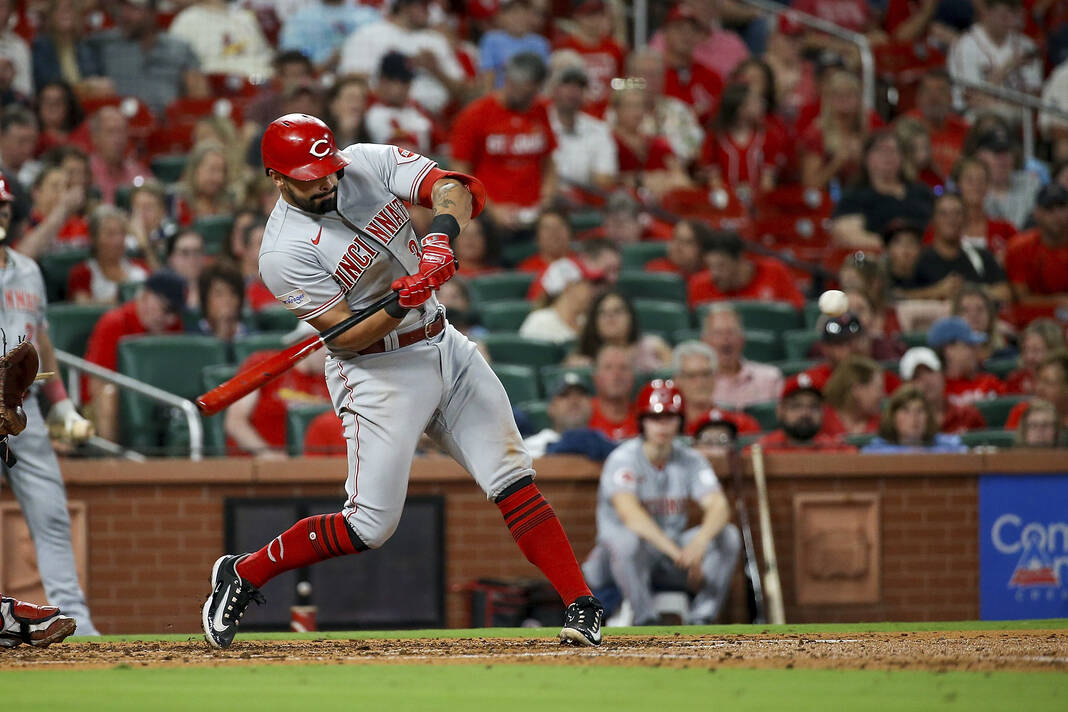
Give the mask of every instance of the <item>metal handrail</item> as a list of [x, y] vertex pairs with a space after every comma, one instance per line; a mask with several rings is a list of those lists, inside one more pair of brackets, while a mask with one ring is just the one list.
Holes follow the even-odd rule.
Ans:
[[982, 80], [976, 81], [966, 80], [951, 76], [952, 83], [961, 88], [986, 94], [1007, 103], [1016, 105], [1021, 111], [1021, 121], [1024, 156], [1028, 161], [1035, 156], [1035, 148], [1034, 115], [1035, 111], [1068, 120], [1068, 111], [1058, 106], [1044, 102], [1039, 98], [1027, 93], [993, 84]]
[[857, 46], [860, 60], [863, 90], [863, 103], [866, 110], [870, 111], [875, 109], [876, 88], [875, 81], [875, 63], [869, 40], [862, 34], [851, 31], [815, 16], [786, 7], [768, 0], [738, 0], [742, 3], [776, 16], [786, 14], [792, 19], [803, 25], [820, 31], [853, 44]]
[[[199, 413], [193, 402], [125, 375], [100, 366], [67, 352], [57, 349], [55, 351], [58, 362], [68, 367], [73, 372], [83, 372], [124, 389], [131, 390], [151, 400], [180, 409], [186, 418], [190, 436], [190, 460], [198, 461], [203, 458], [204, 435]], [[72, 380], [71, 394], [81, 393]]]

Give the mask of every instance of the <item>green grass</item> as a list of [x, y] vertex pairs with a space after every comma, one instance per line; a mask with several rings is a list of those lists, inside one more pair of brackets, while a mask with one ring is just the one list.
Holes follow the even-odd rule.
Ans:
[[[1047, 619], [1041, 620], [931, 622], [912, 622], [834, 623], [775, 625], [724, 625], [710, 626], [608, 628], [604, 635], [671, 635], [678, 633], [689, 635], [782, 634], [821, 633], [974, 631], [1068, 629], [1068, 619]], [[362, 631], [328, 631], [309, 633], [245, 633], [238, 638], [265, 640], [372, 639], [539, 637], [553, 637], [559, 632], [558, 628], [481, 628], [473, 629]], [[144, 634], [69, 638], [73, 642], [176, 641], [200, 638], [200, 634]]]
[[73, 710], [95, 712], [194, 710], [201, 712], [217, 710], [290, 710], [341, 709], [401, 712], [408, 710], [460, 711], [505, 710], [511, 712], [659, 710], [677, 712], [688, 710], [761, 710], [910, 710], [957, 709], [971, 711], [1024, 709], [1030, 712], [1068, 709], [1068, 676], [1030, 673], [949, 673], [803, 670], [671, 669], [513, 665], [395, 666], [294, 666], [151, 668], [122, 667], [103, 670], [52, 670], [0, 673], [4, 710]]

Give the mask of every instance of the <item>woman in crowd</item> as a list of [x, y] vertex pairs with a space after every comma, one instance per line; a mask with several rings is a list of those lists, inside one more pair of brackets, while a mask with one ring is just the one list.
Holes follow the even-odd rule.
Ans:
[[613, 135], [617, 148], [620, 178], [624, 185], [634, 188], [641, 186], [647, 188], [657, 195], [661, 195], [673, 189], [692, 185], [681, 164], [673, 152], [667, 139], [662, 136], [651, 136], [645, 133], [642, 126], [646, 116], [646, 105], [645, 90], [637, 88], [627, 88], [616, 92], [613, 97], [614, 120]]
[[648, 272], [667, 272], [679, 274], [685, 281], [705, 268], [702, 252], [702, 245], [706, 243], [713, 231], [706, 223], [692, 220], [681, 220], [673, 226], [671, 240], [667, 243], [667, 256], [651, 260], [645, 264], [644, 269]]
[[868, 332], [877, 337], [895, 338], [901, 331], [890, 291], [891, 282], [885, 270], [876, 257], [863, 252], [857, 252], [842, 262], [838, 275], [840, 290], [847, 292], [859, 292], [863, 294], [873, 318], [870, 324], [864, 323], [865, 330], [878, 326], [878, 332]]
[[920, 388], [909, 384], [898, 389], [887, 402], [880, 421], [878, 435], [862, 449], [863, 453], [875, 454], [898, 453], [961, 453], [967, 450], [959, 436], [939, 432], [939, 421]]
[[871, 135], [863, 145], [862, 166], [859, 182], [845, 191], [834, 212], [831, 232], [838, 245], [863, 249], [878, 249], [882, 247], [881, 233], [893, 219], [906, 215], [924, 225], [933, 214], [933, 195], [927, 186], [908, 180], [904, 174], [902, 150], [896, 137], [891, 131], [883, 130]]
[[103, 74], [95, 52], [88, 42], [83, 39], [84, 23], [82, 11], [82, 3], [77, 0], [51, 0], [48, 5], [44, 26], [35, 36], [31, 48], [35, 86], [40, 87], [51, 82], [63, 81], [86, 93], [105, 93], [111, 86], [109, 81], [101, 78]]
[[845, 290], [849, 305], [849, 311], [856, 315], [871, 343], [870, 356], [877, 361], [891, 360], [900, 358], [907, 349], [907, 345], [897, 337], [887, 335], [885, 312], [878, 312], [873, 308], [866, 291], [852, 290]]
[[84, 186], [72, 185], [64, 168], [59, 165], [47, 165], [38, 175], [31, 188], [32, 204], [28, 229], [15, 247], [19, 252], [35, 259], [44, 254], [63, 249], [88, 246], [88, 222], [82, 213], [88, 203]]
[[249, 169], [245, 159], [247, 148], [248, 138], [241, 133], [231, 117], [227, 116], [213, 115], [199, 119], [195, 124], [192, 139], [193, 146], [209, 143], [216, 143], [224, 147], [224, 153], [226, 160], [229, 179], [234, 183], [243, 182]]
[[709, 185], [713, 188], [731, 188], [748, 197], [747, 202], [752, 202], [762, 193], [772, 190], [776, 184], [776, 172], [785, 163], [788, 146], [787, 138], [768, 121], [767, 97], [756, 86], [736, 82], [727, 87], [721, 97], [713, 132], [708, 134], [702, 153], [702, 170], [707, 172]]
[[971, 329], [986, 336], [986, 341], [980, 351], [982, 359], [1011, 357], [1017, 355], [1017, 350], [1010, 345], [999, 328], [996, 306], [987, 293], [980, 285], [966, 283], [958, 292], [952, 303], [951, 315], [962, 317]]
[[1048, 448], [1057, 447], [1062, 444], [1063, 429], [1055, 408], [1050, 402], [1038, 399], [1031, 401], [1020, 419], [1016, 432], [1016, 443], [1017, 447], [1038, 448]]
[[38, 90], [36, 98], [36, 111], [39, 127], [36, 155], [40, 155], [57, 146], [68, 145], [72, 132], [81, 125], [85, 117], [77, 96], [69, 84], [61, 80], [54, 80], [45, 84]]
[[196, 286], [205, 267], [204, 241], [202, 236], [193, 229], [187, 228], [177, 232], [168, 242], [165, 257], [166, 266], [181, 276], [189, 287], [186, 291], [186, 307], [192, 310], [199, 309], [199, 291]]
[[600, 294], [590, 305], [578, 343], [577, 351], [568, 358], [569, 365], [592, 365], [602, 346], [611, 345], [623, 347], [631, 352], [634, 368], [638, 371], [651, 371], [669, 366], [671, 358], [671, 349], [663, 339], [654, 335], [642, 335], [639, 330], [636, 311], [630, 301], [617, 291], [610, 291]]
[[864, 141], [872, 127], [863, 107], [861, 82], [855, 75], [843, 69], [830, 69], [822, 80], [820, 114], [800, 136], [802, 182], [807, 187], [824, 189], [834, 180], [840, 185], [847, 185], [860, 178]]
[[237, 337], [245, 334], [245, 328], [241, 321], [244, 298], [244, 285], [242, 276], [237, 267], [226, 261], [218, 261], [203, 270], [196, 284], [202, 317], [198, 325], [200, 333], [213, 336], [223, 342], [229, 344]]
[[1018, 367], [1006, 379], [1006, 391], [1013, 394], [1034, 395], [1035, 371], [1051, 353], [1065, 348], [1064, 328], [1051, 318], [1039, 318], [1029, 323], [1020, 336], [1019, 341], [1019, 356]]
[[923, 249], [922, 229], [902, 217], [891, 221], [882, 232], [884, 249], [881, 267], [887, 284], [892, 295], [901, 298], [906, 298], [909, 291], [919, 287], [916, 275], [916, 268]]
[[883, 371], [877, 362], [864, 356], [850, 356], [837, 365], [823, 390], [825, 406], [822, 432], [834, 436], [874, 433], [878, 429], [881, 415], [880, 405], [885, 393]]
[[149, 267], [153, 270], [161, 266], [166, 249], [167, 242], [177, 231], [177, 226], [166, 214], [166, 194], [162, 184], [154, 179], [149, 179], [132, 191], [130, 197], [130, 218], [128, 227], [130, 234], [134, 237], [143, 258]]
[[487, 238], [484, 225], [479, 219], [473, 219], [463, 230], [456, 240], [454, 246], [456, 259], [459, 265], [457, 273], [468, 278], [498, 272], [502, 269], [497, 264], [497, 260], [490, 253], [491, 242]]
[[328, 91], [325, 98], [325, 110], [324, 121], [334, 133], [336, 143], [340, 148], [355, 143], [369, 142], [369, 138], [365, 125], [365, 114], [368, 107], [370, 93], [367, 82], [363, 78], [349, 75], [338, 79]]
[[946, 176], [939, 175], [933, 164], [933, 151], [930, 134], [925, 125], [917, 119], [903, 116], [894, 123], [894, 131], [902, 148], [904, 156], [904, 172], [908, 180], [924, 184], [934, 191], [942, 190], [946, 182]]
[[537, 249], [536, 253], [522, 260], [515, 269], [522, 272], [528, 272], [540, 275], [552, 262], [572, 254], [571, 243], [573, 236], [570, 223], [564, 213], [553, 210], [542, 211], [535, 223], [535, 242]]
[[519, 335], [525, 338], [539, 339], [562, 343], [575, 340], [583, 327], [585, 318], [594, 295], [593, 283], [579, 261], [569, 258], [562, 258], [555, 261], [544, 271], [539, 280], [546, 306], [531, 312], [524, 321], [519, 330]]
[[[1004, 220], [991, 218], [986, 211], [985, 205], [990, 183], [990, 171], [986, 163], [972, 157], [965, 157], [955, 166], [952, 178], [962, 199], [965, 212], [963, 239], [965, 243], [988, 249], [999, 261], [1003, 262], [1009, 239], [1017, 232], [1013, 224]], [[930, 242], [933, 238], [933, 233], [929, 230], [924, 242]]]
[[205, 217], [231, 214], [234, 208], [233, 201], [230, 193], [229, 166], [226, 150], [223, 145], [215, 142], [205, 142], [194, 147], [178, 184], [178, 196], [176, 208], [176, 214], [179, 224], [185, 226]]
[[142, 282], [149, 276], [148, 266], [142, 262], [128, 259], [125, 255], [125, 243], [128, 230], [127, 216], [119, 209], [106, 205], [101, 205], [94, 210], [89, 221], [89, 258], [73, 267], [68, 274], [67, 299], [81, 303], [117, 304], [120, 300], [119, 288], [121, 284]]

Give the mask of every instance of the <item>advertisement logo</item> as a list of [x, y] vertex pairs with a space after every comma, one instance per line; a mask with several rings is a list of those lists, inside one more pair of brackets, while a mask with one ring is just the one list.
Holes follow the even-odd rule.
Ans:
[[[1010, 586], [1025, 588], [1039, 586], [1060, 586], [1058, 565], [1068, 565], [1068, 524], [1061, 522], [1045, 525], [1034, 521], [1023, 526], [1021, 517], [1012, 513], [1007, 513], [996, 519], [991, 532], [992, 543], [999, 552], [1009, 555], [1020, 554], [1010, 582]], [[1059, 540], [1060, 556], [1056, 556], [1053, 547]]]

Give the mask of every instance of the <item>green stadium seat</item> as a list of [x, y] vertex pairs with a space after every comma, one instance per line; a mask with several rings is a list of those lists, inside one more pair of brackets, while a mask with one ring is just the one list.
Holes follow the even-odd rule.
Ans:
[[671, 273], [649, 273], [633, 271], [623, 271], [620, 275], [616, 288], [624, 295], [632, 300], [644, 299], [670, 301], [685, 304], [687, 300], [686, 282], [679, 276]]
[[701, 340], [701, 330], [689, 328], [676, 331], [672, 334], [672, 344], [677, 345], [685, 341], [696, 340]]
[[803, 311], [803, 322], [806, 329], [815, 329], [822, 313], [819, 307], [818, 302], [814, 301], [807, 301], [804, 306]]
[[815, 366], [820, 362], [816, 360], [800, 359], [789, 359], [784, 361], [780, 361], [773, 364], [781, 370], [785, 379], [793, 375], [806, 371]]
[[684, 303], [646, 299], [637, 299], [632, 302], [636, 312], [639, 329], [642, 333], [651, 333], [659, 335], [666, 339], [670, 339], [675, 332], [687, 329], [690, 325], [690, 313]]
[[910, 332], [902, 332], [900, 336], [903, 342], [910, 348], [927, 345], [927, 333], [923, 331], [914, 331]]
[[621, 246], [622, 268], [626, 270], [632, 270], [641, 271], [649, 261], [666, 256], [667, 250], [667, 243], [663, 241], [649, 241], [629, 244]]
[[118, 295], [120, 303], [125, 303], [133, 299], [136, 295], [142, 284], [137, 282], [123, 282], [118, 285]]
[[115, 194], [115, 206], [129, 213], [131, 204], [132, 194], [136, 187], [128, 184], [117, 187]]
[[539, 368], [539, 374], [541, 385], [541, 390], [547, 398], [551, 396], [551, 390], [561, 377], [567, 373], [574, 373], [579, 376], [592, 392], [593, 390], [593, 382], [592, 378], [593, 370], [592, 366], [576, 366], [550, 365]]
[[49, 303], [61, 302], [68, 298], [66, 294], [68, 275], [72, 267], [88, 258], [88, 250], [79, 248], [61, 251], [41, 256], [38, 261], [45, 283], [46, 293]]
[[524, 365], [536, 368], [560, 363], [564, 356], [564, 349], [560, 346], [551, 342], [524, 338], [513, 334], [491, 334], [485, 336], [482, 340], [488, 351], [494, 363]]
[[492, 369], [504, 386], [510, 401], [513, 405], [538, 400], [540, 395], [538, 391], [537, 372], [533, 366], [509, 364], [493, 364]]
[[296, 328], [299, 321], [297, 317], [289, 310], [282, 306], [274, 306], [258, 310], [253, 316], [253, 321], [258, 331], [290, 331]]
[[[781, 333], [802, 328], [802, 319], [800, 313], [791, 303], [782, 302], [738, 300], [729, 302], [741, 318], [743, 329], [764, 329]], [[696, 309], [698, 326], [703, 324], [705, 315], [717, 302], [700, 304]]]
[[1020, 395], [1014, 396], [1004, 396], [992, 399], [974, 402], [975, 407], [979, 410], [989, 428], [1003, 428], [1012, 409], [1018, 404], [1030, 398]]
[[783, 359], [783, 349], [777, 333], [773, 331], [760, 329], [747, 329], [745, 335], [744, 357], [750, 360], [764, 363], [777, 361]]
[[763, 431], [767, 432], [777, 429], [778, 425], [776, 410], [778, 404], [777, 400], [767, 402], [754, 404], [746, 407], [744, 411], [758, 421]]
[[[183, 398], [194, 400], [201, 392], [204, 367], [227, 362], [226, 345], [212, 337], [195, 335], [127, 336], [118, 344], [118, 368], [119, 372]], [[185, 419], [171, 414], [169, 408], [155, 403], [127, 390], [120, 390], [120, 427], [123, 443], [129, 447], [155, 454], [158, 448], [171, 443], [173, 425]]]
[[1018, 360], [1014, 357], [1007, 358], [989, 359], [983, 362], [982, 369], [987, 372], [991, 373], [1003, 380], [1018, 367]]
[[746, 448], [759, 440], [763, 437], [763, 433], [752, 433], [738, 436], [737, 443], [739, 448]]
[[551, 427], [551, 420], [547, 413], [547, 402], [543, 401], [532, 401], [523, 403], [516, 407], [521, 411], [529, 418], [532, 429], [536, 433]]
[[1016, 432], [999, 429], [984, 430], [965, 432], [961, 436], [964, 445], [970, 448], [984, 447], [1007, 448], [1012, 448], [1015, 444]]
[[501, 253], [501, 260], [504, 265], [508, 267], [514, 267], [537, 252], [537, 245], [532, 241], [530, 242], [520, 242], [507, 245], [502, 248]]
[[217, 256], [226, 252], [226, 246], [233, 227], [234, 219], [232, 215], [219, 215], [200, 218], [193, 223], [192, 229], [203, 237], [205, 254], [211, 256]]
[[[204, 429], [206, 456], [224, 456], [226, 452], [226, 438], [224, 428], [225, 411], [214, 416], [201, 418]], [[237, 366], [230, 364], [219, 364], [204, 367], [202, 371], [202, 392], [206, 392], [232, 378], [236, 374]]]
[[297, 457], [304, 455], [304, 436], [311, 422], [322, 413], [332, 410], [332, 406], [328, 403], [319, 403], [317, 404], [302, 404], [287, 408], [286, 415], [286, 442], [287, 452], [290, 456]]
[[491, 332], [517, 332], [531, 310], [531, 303], [523, 299], [515, 299], [485, 303], [478, 309], [482, 325]]
[[860, 450], [868, 444], [877, 436], [872, 433], [862, 433], [860, 434], [854, 434], [845, 436], [844, 441]]
[[46, 313], [49, 325], [49, 336], [55, 348], [82, 357], [85, 353], [89, 337], [99, 318], [111, 308], [109, 305], [62, 303], [47, 306]]
[[571, 227], [574, 232], [581, 232], [599, 227], [603, 223], [604, 217], [603, 213], [597, 210], [578, 210], [571, 212], [568, 216], [568, 221]]
[[150, 168], [154, 176], [162, 182], [166, 184], [171, 184], [177, 182], [181, 177], [187, 162], [188, 154], [174, 154], [172, 155], [161, 155], [152, 159], [150, 163]]
[[252, 334], [236, 338], [232, 345], [234, 363], [239, 365], [253, 353], [265, 350], [279, 350], [285, 347], [284, 339], [288, 332], [282, 331], [272, 331]]
[[812, 347], [819, 341], [819, 335], [815, 329], [800, 329], [786, 332], [783, 336], [783, 340], [786, 358], [793, 360], [808, 359], [811, 352]]
[[528, 291], [536, 275], [523, 272], [510, 272], [505, 273], [485, 275], [471, 279], [468, 284], [470, 292], [471, 300], [480, 305], [490, 304], [501, 300], [512, 300], [525, 299]]

